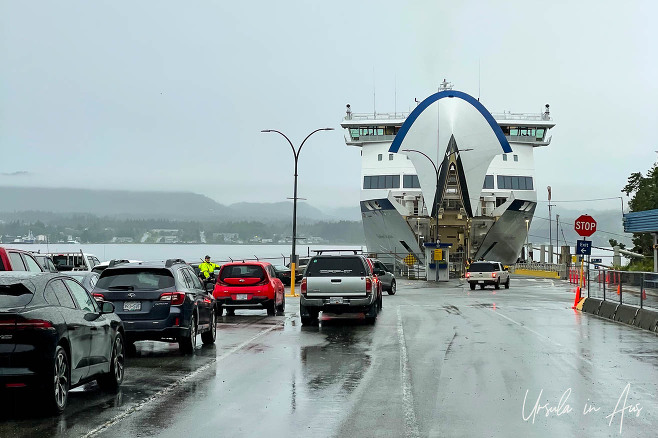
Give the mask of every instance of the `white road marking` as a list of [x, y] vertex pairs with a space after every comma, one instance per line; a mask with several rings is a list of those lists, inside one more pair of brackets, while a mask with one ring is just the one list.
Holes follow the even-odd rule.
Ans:
[[562, 345], [543, 335], [531, 329], [525, 325], [510, 318], [500, 313], [498, 310], [490, 309], [493, 313], [519, 326], [525, 329], [539, 337], [550, 342], [555, 345], [559, 347], [562, 347]]
[[405, 425], [405, 437], [420, 437], [416, 415], [415, 414], [411, 379], [409, 367], [409, 362], [403, 328], [400, 309], [398, 306], [397, 313], [397, 330], [400, 349], [400, 368], [402, 385]]
[[118, 423], [132, 414], [142, 409], [147, 405], [176, 389], [189, 380], [204, 372], [213, 365], [247, 346], [260, 337], [280, 327], [280, 323], [267, 329], [263, 330], [246, 341], [238, 345], [217, 358], [213, 360], [180, 379], [174, 383], [162, 389], [155, 394], [131, 407], [125, 411], [117, 415], [105, 423], [91, 430], [86, 434], [81, 438], [89, 438], [99, 434], [114, 425]]

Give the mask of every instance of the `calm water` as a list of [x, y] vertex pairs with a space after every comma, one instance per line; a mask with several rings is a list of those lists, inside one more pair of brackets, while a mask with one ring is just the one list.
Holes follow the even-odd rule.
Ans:
[[[3, 246], [31, 251], [50, 252], [63, 252], [82, 251], [96, 256], [102, 261], [114, 259], [128, 259], [145, 261], [154, 260], [164, 260], [170, 258], [181, 258], [188, 262], [202, 261], [205, 255], [210, 255], [213, 261], [230, 261], [230, 259], [266, 259], [274, 264], [281, 264], [285, 259], [286, 263], [290, 261], [291, 245], [236, 245], [186, 244], [39, 244], [7, 244]], [[313, 250], [326, 249], [361, 249], [365, 250], [365, 246], [357, 245], [297, 245], [297, 255], [304, 256], [308, 254], [313, 255]]]

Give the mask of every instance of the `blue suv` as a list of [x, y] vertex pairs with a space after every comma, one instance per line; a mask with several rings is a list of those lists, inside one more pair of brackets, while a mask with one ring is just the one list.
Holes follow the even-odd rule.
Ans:
[[150, 262], [128, 263], [109, 267], [103, 271], [93, 290], [93, 296], [98, 300], [111, 301], [124, 324], [127, 352], [135, 352], [134, 342], [141, 340], [157, 340], [178, 342], [181, 352], [190, 353], [195, 350], [197, 335], [200, 334], [203, 344], [214, 344], [216, 337], [216, 324], [215, 303], [213, 296], [204, 290], [202, 284], [189, 265], [179, 258], [159, 262]]

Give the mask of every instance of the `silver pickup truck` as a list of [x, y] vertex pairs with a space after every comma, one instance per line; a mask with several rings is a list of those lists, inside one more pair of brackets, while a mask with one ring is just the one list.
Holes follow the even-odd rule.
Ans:
[[367, 323], [374, 323], [382, 304], [382, 298], [377, 289], [377, 280], [374, 276], [365, 258], [359, 255], [335, 255], [333, 256], [315, 256], [308, 262], [301, 285], [300, 312], [302, 325], [317, 324], [320, 311], [335, 313], [364, 313]]

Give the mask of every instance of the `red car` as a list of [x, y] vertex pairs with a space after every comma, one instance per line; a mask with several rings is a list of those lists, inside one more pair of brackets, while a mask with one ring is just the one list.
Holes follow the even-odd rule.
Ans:
[[233, 315], [236, 309], [266, 309], [269, 316], [283, 313], [285, 308], [284, 286], [270, 263], [253, 261], [255, 262], [235, 262], [222, 265], [213, 293], [217, 305], [216, 315], [221, 316], [225, 308], [228, 315]]
[[0, 247], [0, 271], [19, 271], [42, 272], [44, 270], [35, 259], [33, 255], [29, 252], [17, 249], [11, 249]]

